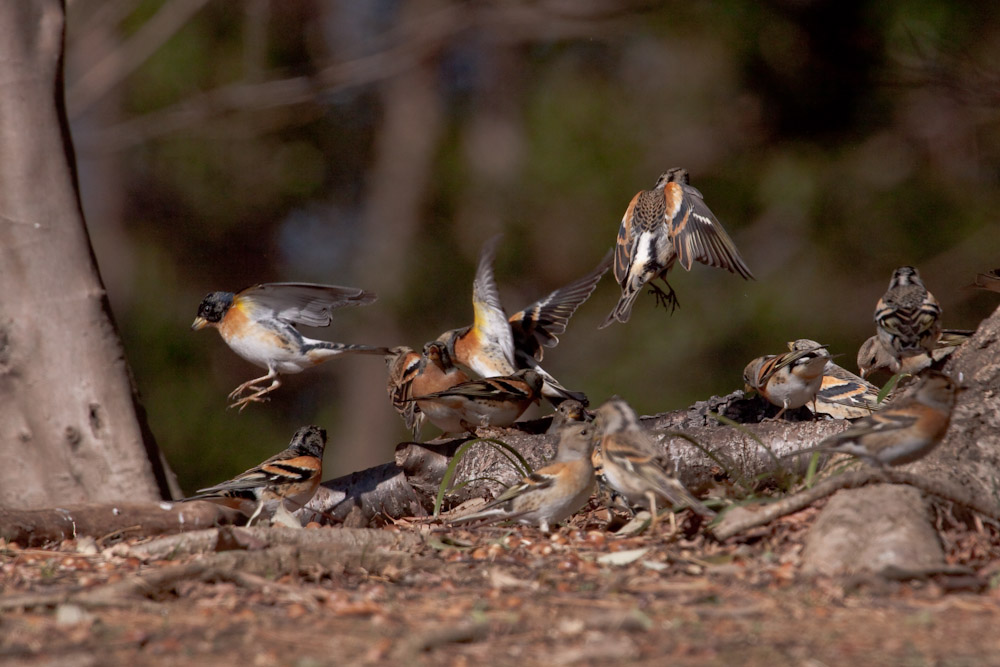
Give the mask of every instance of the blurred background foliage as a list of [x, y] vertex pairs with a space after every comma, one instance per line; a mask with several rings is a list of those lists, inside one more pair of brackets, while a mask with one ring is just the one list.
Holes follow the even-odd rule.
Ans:
[[261, 372], [227, 349], [215, 333], [187, 329], [205, 292], [269, 281], [312, 281], [365, 287], [381, 295], [373, 306], [340, 311], [332, 328], [306, 332], [329, 340], [418, 347], [443, 331], [471, 322], [471, 279], [480, 245], [495, 232], [505, 233], [496, 265], [501, 294], [511, 313], [592, 269], [612, 243], [629, 198], [669, 167], [684, 166], [755, 272], [756, 282], [702, 266], [672, 273], [682, 306], [672, 317], [643, 295], [628, 324], [596, 330], [617, 299], [618, 287], [607, 277], [544, 363], [567, 387], [586, 391], [595, 403], [617, 392], [646, 414], [672, 409], [740, 387], [744, 363], [801, 336], [822, 340], [852, 369], [858, 345], [873, 332], [872, 309], [898, 265], [915, 264], [943, 306], [946, 327], [972, 328], [996, 306], [995, 298], [966, 288], [977, 272], [1000, 265], [997, 219], [1000, 169], [1000, 5], [932, 0], [784, 0], [671, 3], [629, 0], [448, 1], [400, 0], [68, 0], [67, 103], [77, 148], [84, 207], [97, 257], [153, 431], [187, 492], [237, 473], [281, 448], [299, 425], [314, 422], [330, 430], [326, 478], [391, 460], [394, 445], [408, 436], [385, 396], [385, 369], [378, 357], [344, 358], [287, 379], [270, 403], [236, 413], [225, 409], [228, 391]]

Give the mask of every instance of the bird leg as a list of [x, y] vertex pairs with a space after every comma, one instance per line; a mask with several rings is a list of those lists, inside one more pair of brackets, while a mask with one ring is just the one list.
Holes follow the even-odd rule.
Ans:
[[671, 316], [679, 305], [679, 301], [675, 291], [665, 279], [663, 281], [669, 291], [668, 293], [652, 282], [647, 283], [651, 293], [655, 296], [657, 306], [662, 304], [665, 308], [669, 307]]
[[655, 527], [657, 523], [657, 518], [656, 503], [655, 494], [651, 491], [646, 494], [649, 502], [649, 506], [651, 517], [650, 530], [652, 531]]
[[265, 500], [261, 499], [256, 509], [247, 521], [246, 526], [250, 527], [255, 519], [260, 515], [263, 509]]
[[[281, 386], [281, 382], [280, 377], [277, 372], [272, 369], [267, 375], [255, 379], [242, 384], [229, 394], [228, 398], [232, 400], [244, 393], [250, 391], [254, 392], [236, 400], [228, 406], [229, 408], [238, 407], [240, 412], [251, 402], [264, 402], [269, 399], [263, 397]], [[272, 380], [271, 384], [265, 388], [258, 385], [268, 380]]]

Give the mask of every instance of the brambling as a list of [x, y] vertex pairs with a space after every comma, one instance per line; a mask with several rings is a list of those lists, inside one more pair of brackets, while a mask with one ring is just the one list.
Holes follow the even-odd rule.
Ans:
[[984, 273], [979, 273], [976, 278], [972, 286], [981, 289], [1000, 293], [1000, 268]]
[[857, 362], [861, 376], [866, 377], [875, 372], [884, 369], [893, 374], [901, 373], [915, 375], [928, 368], [937, 366], [967, 340], [975, 332], [964, 330], [942, 329], [938, 339], [933, 350], [899, 358], [886, 349], [877, 335], [869, 338], [859, 348]]
[[623, 496], [629, 503], [643, 505], [651, 512], [651, 521], [655, 525], [657, 519], [656, 502], [658, 498], [671, 504], [689, 507], [698, 514], [707, 518], [714, 517], [715, 513], [706, 507], [687, 490], [680, 481], [665, 472], [663, 464], [648, 433], [643, 429], [634, 410], [621, 398], [613, 397], [601, 405], [596, 411], [595, 423], [600, 440], [601, 458], [604, 476], [609, 486]]
[[475, 428], [488, 426], [507, 427], [514, 423], [527, 409], [531, 404], [540, 401], [543, 376], [531, 369], [523, 369], [509, 375], [492, 377], [462, 383], [445, 390], [423, 395], [415, 394], [406, 400], [415, 402], [428, 421], [447, 433], [473, 432]]
[[586, 394], [567, 390], [538, 364], [543, 358], [543, 347], [554, 347], [565, 330], [569, 319], [594, 290], [600, 279], [610, 266], [611, 256], [607, 255], [596, 268], [582, 278], [554, 291], [508, 318], [500, 300], [492, 269], [499, 235], [489, 240], [481, 252], [473, 287], [474, 321], [472, 325], [442, 333], [437, 340], [445, 343], [454, 361], [468, 367], [484, 378], [511, 374], [520, 369], [532, 368], [544, 378], [543, 395], [554, 404], [569, 398], [587, 404]]
[[419, 411], [415, 403], [406, 400], [410, 395], [413, 377], [424, 362], [423, 355], [408, 346], [397, 346], [389, 349], [385, 357], [388, 373], [387, 392], [393, 407], [403, 419], [406, 426], [411, 432], [413, 439], [418, 439], [424, 417]]
[[569, 423], [559, 430], [559, 441], [557, 453], [553, 462], [523, 478], [477, 512], [453, 519], [451, 523], [462, 523], [482, 519], [493, 521], [509, 520], [525, 524], [537, 524], [543, 532], [548, 533], [551, 527], [565, 520], [585, 505], [593, 492], [595, 485], [594, 469], [591, 464], [591, 452], [594, 446], [595, 436], [593, 425], [585, 423]]
[[[672, 168], [660, 176], [652, 190], [642, 190], [633, 197], [624, 214], [620, 225], [615, 252], [614, 275], [622, 290], [621, 299], [599, 328], [606, 327], [616, 320], [623, 323], [628, 321], [635, 299], [647, 283], [657, 296], [657, 300], [676, 308], [678, 304], [676, 295], [666, 278], [676, 260], [689, 271], [695, 260], [707, 265], [726, 269], [747, 279], [754, 278], [730, 237], [704, 202], [702, 194], [689, 184], [688, 172], [681, 168]], [[652, 282], [659, 277], [670, 292], [665, 292]]]
[[[815, 413], [824, 413], [839, 419], [854, 419], [870, 415], [874, 411], [880, 409], [881, 405], [878, 401], [879, 388], [835, 363], [830, 358], [823, 369], [822, 382], [812, 406], [807, 401], [806, 405]], [[807, 339], [799, 339], [788, 343], [789, 350], [793, 351], [811, 348], [816, 349], [824, 347], [815, 341]]]
[[392, 405], [403, 418], [414, 439], [418, 440], [425, 416], [416, 402], [407, 399], [444, 390], [469, 381], [468, 375], [453, 364], [445, 344], [434, 341], [426, 344], [422, 354], [406, 346], [391, 348], [386, 360], [389, 370], [387, 389]]
[[183, 501], [205, 500], [228, 506], [250, 515], [248, 526], [265, 510], [270, 513], [272, 522], [292, 527], [301, 527], [301, 523], [289, 513], [305, 506], [315, 493], [322, 479], [322, 464], [327, 435], [325, 430], [316, 426], [306, 426], [298, 429], [292, 437], [288, 448], [230, 480], [214, 486], [198, 490], [198, 494]]
[[574, 423], [590, 421], [590, 419], [585, 407], [581, 402], [571, 399], [567, 399], [559, 404], [556, 408], [553, 414], [551, 423], [545, 433], [550, 434], [559, 433], [564, 426]]
[[768, 355], [754, 359], [745, 367], [743, 376], [747, 391], [756, 391], [769, 402], [781, 408], [774, 419], [778, 419], [789, 409], [799, 408], [810, 402], [814, 402], [823, 382], [824, 372], [827, 363], [831, 358], [824, 346], [817, 343], [777, 355]]
[[915, 267], [903, 266], [894, 271], [887, 291], [878, 301], [874, 313], [878, 339], [886, 351], [897, 360], [933, 351], [941, 332], [940, 317], [942, 310], [936, 299], [926, 288]]
[[388, 348], [328, 342], [305, 337], [296, 329], [295, 324], [318, 327], [328, 326], [332, 321], [332, 311], [343, 306], [368, 304], [376, 300], [376, 295], [357, 288], [301, 283], [270, 283], [253, 286], [236, 293], [220, 291], [208, 294], [199, 305], [197, 316], [191, 326], [194, 331], [208, 326], [216, 328], [227, 345], [241, 357], [268, 370], [268, 374], [243, 383], [228, 395], [234, 402], [228, 407], [239, 407], [241, 412], [249, 403], [266, 401], [265, 395], [281, 386], [280, 374], [296, 373], [341, 354], [356, 353], [385, 355]]
[[931, 451], [943, 438], [948, 428], [959, 389], [949, 377], [939, 371], [931, 370], [921, 375], [918, 382], [880, 411], [858, 421], [849, 429], [824, 440], [817, 446], [794, 453], [790, 456], [816, 451], [851, 454], [874, 466], [894, 466], [916, 461]]

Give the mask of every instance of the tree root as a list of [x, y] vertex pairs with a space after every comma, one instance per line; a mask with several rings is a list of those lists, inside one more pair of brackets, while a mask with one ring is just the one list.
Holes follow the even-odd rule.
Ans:
[[823, 481], [811, 488], [766, 505], [754, 508], [738, 507], [728, 510], [712, 531], [721, 542], [753, 528], [765, 525], [779, 518], [806, 508], [813, 503], [842, 489], [849, 489], [877, 483], [904, 484], [912, 486], [924, 492], [966, 507], [995, 520], [1000, 520], [1000, 509], [995, 502], [972, 496], [965, 489], [941, 480], [931, 479], [900, 470], [866, 468], [862, 470], [841, 474]]

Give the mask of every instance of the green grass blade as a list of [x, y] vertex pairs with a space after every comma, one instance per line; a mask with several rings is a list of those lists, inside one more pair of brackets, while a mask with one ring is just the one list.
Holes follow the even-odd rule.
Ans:
[[444, 497], [456, 472], [458, 464], [473, 445], [480, 443], [485, 443], [493, 447], [502, 454], [521, 476], [526, 476], [531, 473], [531, 467], [523, 456], [512, 446], [502, 441], [491, 438], [475, 438], [462, 444], [455, 453], [448, 465], [443, 476], [436, 495], [433, 510], [433, 517], [439, 517]]

